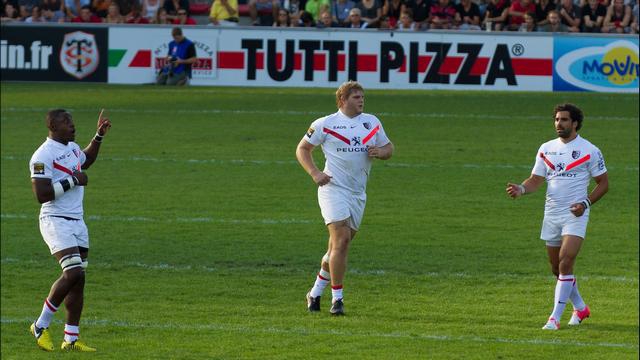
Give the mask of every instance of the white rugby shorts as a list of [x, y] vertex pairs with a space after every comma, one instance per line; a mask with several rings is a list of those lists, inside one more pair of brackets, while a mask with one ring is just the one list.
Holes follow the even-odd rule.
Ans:
[[585, 238], [587, 226], [589, 218], [589, 213], [585, 212], [582, 216], [577, 217], [570, 213], [563, 215], [549, 215], [545, 214], [540, 235], [541, 239], [547, 241], [560, 241], [564, 235], [571, 235], [580, 237], [584, 239]]
[[329, 224], [335, 222], [349, 219], [349, 224], [351, 228], [357, 231], [362, 221], [366, 202], [366, 193], [355, 193], [337, 186], [329, 184], [318, 187], [318, 201], [325, 224]]
[[45, 242], [48, 245], [51, 255], [62, 250], [74, 247], [80, 247], [89, 248], [89, 243], [88, 230], [83, 220], [70, 220], [63, 218], [51, 216], [42, 216], [39, 221], [40, 231]]

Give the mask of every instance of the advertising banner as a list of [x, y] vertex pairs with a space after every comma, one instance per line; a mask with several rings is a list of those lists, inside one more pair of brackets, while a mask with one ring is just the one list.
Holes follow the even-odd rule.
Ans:
[[82, 27], [60, 26], [43, 27], [37, 26], [2, 26], [0, 52], [0, 64], [2, 80], [34, 81], [68, 81], [107, 82], [108, 29], [100, 27], [86, 28]]
[[638, 37], [579, 37], [559, 36], [554, 39], [554, 66], [553, 87], [554, 91], [585, 91], [606, 92], [639, 93], [638, 75], [639, 71], [639, 58]]
[[[552, 91], [552, 55], [553, 38], [546, 36], [523, 36], [475, 34], [381, 32], [375, 31], [312, 31], [264, 28], [256, 29], [185, 29], [184, 35], [196, 44], [198, 63], [194, 66], [192, 85], [318, 87], [334, 87], [348, 79], [361, 81], [367, 88], [503, 90]], [[171, 39], [169, 28], [111, 28], [109, 39], [109, 83], [152, 83], [164, 60]]]

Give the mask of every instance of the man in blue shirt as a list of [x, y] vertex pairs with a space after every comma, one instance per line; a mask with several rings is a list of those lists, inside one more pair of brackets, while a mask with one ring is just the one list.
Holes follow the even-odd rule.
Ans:
[[192, 66], [197, 60], [195, 47], [194, 43], [184, 36], [181, 28], [177, 27], [172, 29], [172, 35], [174, 40], [169, 43], [169, 49], [165, 64], [158, 75], [156, 81], [157, 85], [187, 85], [191, 76], [191, 70]]

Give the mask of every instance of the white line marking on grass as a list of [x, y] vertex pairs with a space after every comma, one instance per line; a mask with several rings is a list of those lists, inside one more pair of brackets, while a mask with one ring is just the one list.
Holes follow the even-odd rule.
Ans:
[[[242, 333], [256, 333], [317, 336], [327, 335], [348, 337], [389, 338], [394, 338], [416, 340], [431, 340], [447, 342], [471, 342], [550, 346], [600, 347], [605, 348], [637, 349], [639, 345], [626, 343], [592, 342], [539, 339], [516, 339], [497, 337], [463, 336], [440, 335], [434, 334], [419, 334], [400, 332], [349, 331], [332, 329], [286, 328], [278, 328], [273, 326], [264, 328], [240, 326], [231, 324], [202, 323], [192, 324], [166, 323], [116, 321], [107, 319], [83, 319], [83, 325], [88, 326], [116, 327], [132, 329], [154, 329], [212, 331], [230, 331]], [[34, 321], [29, 318], [19, 319], [3, 317], [0, 321], [3, 324], [28, 324]], [[60, 320], [53, 321], [60, 325], [64, 322]]]
[[[294, 160], [256, 160], [234, 159], [175, 159], [148, 157], [133, 156], [128, 158], [110, 157], [101, 157], [101, 161], [119, 161], [165, 163], [205, 164], [213, 164], [222, 165], [226, 164], [239, 165], [256, 165], [260, 166], [281, 165], [294, 165], [298, 166], [298, 162]], [[430, 169], [434, 168], [495, 169], [531, 169], [531, 165], [503, 164], [438, 164], [416, 163], [402, 163], [386, 162], [380, 167], [401, 168], [425, 168]], [[1, 160], [29, 160], [27, 156], [7, 155], [2, 155]], [[624, 171], [638, 171], [640, 167], [629, 166], [625, 166]], [[617, 168], [612, 166], [606, 166], [610, 170], [617, 170]]]
[[[90, 215], [85, 217], [86, 220], [93, 221], [118, 222], [157, 222], [172, 223], [176, 222], [181, 223], [210, 223], [233, 224], [254, 224], [269, 225], [292, 224], [308, 224], [316, 222], [321, 223], [321, 219], [317, 221], [301, 219], [231, 219], [208, 217], [184, 218], [186, 217], [166, 218], [158, 218], [139, 216], [112, 216]], [[1, 219], [36, 219], [38, 215], [18, 214], [8, 214], [4, 213], [0, 215]]]
[[[399, 271], [379, 269], [363, 270], [355, 268], [350, 268], [347, 272], [354, 275], [392, 277], [404, 277], [408, 276], [415, 277], [422, 277], [446, 279], [458, 278], [498, 281], [511, 280], [544, 281], [555, 282], [554, 277], [545, 275], [521, 275], [510, 273], [493, 273], [489, 275], [485, 274], [438, 272], [416, 273], [407, 274]], [[189, 264], [185, 265], [175, 265], [166, 263], [148, 264], [140, 262], [123, 262], [119, 263], [107, 262], [101, 262], [98, 260], [92, 260], [92, 267], [99, 268], [111, 268], [115, 266], [121, 266], [137, 268], [146, 270], [189, 271], [215, 272], [227, 269], [201, 265], [199, 266]], [[583, 275], [579, 276], [579, 281], [591, 281], [589, 280], [621, 283], [638, 284], [638, 278], [621, 276]], [[11, 264], [42, 265], [41, 261], [8, 257], [0, 259], [1, 264]], [[280, 267], [279, 270], [283, 270], [289, 272], [295, 271], [290, 267]], [[300, 273], [308, 273], [303, 269], [296, 267], [295, 270]], [[256, 271], [263, 271], [262, 268]]]
[[[324, 111], [271, 110], [221, 109], [142, 109], [120, 108], [112, 108], [107, 110], [112, 113], [155, 114], [223, 114], [246, 115], [281, 115], [304, 116], [312, 116], [327, 115]], [[398, 117], [446, 119], [455, 118], [461, 118], [479, 120], [511, 120], [515, 119], [534, 120], [539, 120], [548, 118], [548, 116], [534, 115], [509, 115], [457, 113], [432, 113], [428, 112], [420, 113], [386, 112], [377, 112], [376, 115], [383, 117]], [[49, 108], [33, 107], [2, 107], [2, 113], [19, 112], [45, 112], [50, 110]], [[611, 121], [637, 121], [638, 117], [602, 116], [589, 116], [586, 120]], [[95, 108], [74, 108], [66, 110], [73, 112], [88, 112], [92, 113], [97, 112]]]

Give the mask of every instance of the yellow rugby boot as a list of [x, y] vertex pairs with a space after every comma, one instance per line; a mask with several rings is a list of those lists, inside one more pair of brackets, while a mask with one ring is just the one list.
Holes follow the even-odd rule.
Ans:
[[96, 349], [89, 346], [78, 340], [75, 340], [77, 341], [71, 342], [63, 341], [62, 345], [61, 346], [61, 350], [66, 351], [87, 352], [94, 352], [98, 351]]
[[37, 328], [33, 322], [30, 327], [30, 331], [32, 335], [36, 338], [36, 342], [39, 348], [46, 351], [53, 351], [54, 347], [52, 339], [48, 330], [48, 328]]

